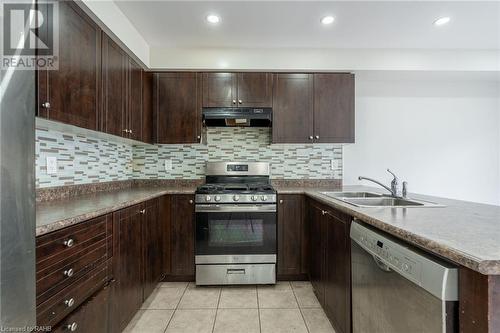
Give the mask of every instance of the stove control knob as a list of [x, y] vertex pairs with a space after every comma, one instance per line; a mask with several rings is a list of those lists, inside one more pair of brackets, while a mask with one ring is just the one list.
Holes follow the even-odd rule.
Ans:
[[216, 195], [214, 198], [215, 201], [218, 202], [222, 199], [221, 198], [219, 195]]
[[240, 198], [239, 195], [234, 195], [233, 198], [234, 201], [239, 201]]
[[208, 194], [205, 198], [205, 199], [207, 202], [211, 201], [211, 198]]
[[263, 195], [261, 197], [262, 202], [263, 201], [267, 201], [267, 196]]
[[252, 195], [251, 198], [252, 201], [257, 201], [258, 197], [254, 195]]

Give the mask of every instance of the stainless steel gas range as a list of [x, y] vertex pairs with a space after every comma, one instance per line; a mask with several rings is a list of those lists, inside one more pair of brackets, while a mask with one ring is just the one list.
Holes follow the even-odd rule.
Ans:
[[195, 199], [196, 225], [196, 285], [258, 284], [274, 284], [276, 280], [276, 246], [277, 242], [276, 223], [276, 192], [270, 184], [270, 172], [268, 163], [254, 162], [249, 163], [241, 162], [207, 162], [206, 183], [197, 189]]

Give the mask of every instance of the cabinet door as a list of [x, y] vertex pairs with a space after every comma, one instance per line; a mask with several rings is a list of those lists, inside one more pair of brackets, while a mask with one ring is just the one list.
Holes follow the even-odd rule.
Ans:
[[128, 136], [127, 120], [126, 115], [126, 105], [127, 61], [128, 57], [123, 50], [106, 35], [103, 32], [102, 51], [102, 101], [102, 122], [101, 131], [118, 136]]
[[299, 276], [303, 272], [302, 267], [305, 260], [303, 247], [305, 240], [305, 235], [303, 219], [303, 199], [302, 195], [280, 195], [278, 209], [278, 262], [277, 267], [278, 275], [281, 275], [285, 278], [291, 278]]
[[157, 73], [155, 80], [155, 112], [156, 128], [155, 133], [156, 143], [166, 144], [181, 143], [196, 143], [200, 141], [201, 135], [201, 95], [199, 75], [196, 73]]
[[276, 74], [274, 79], [273, 98], [273, 120], [272, 129], [273, 143], [312, 143], [313, 129], [313, 78], [312, 74]]
[[273, 77], [272, 73], [237, 73], [237, 94], [238, 106], [243, 107], [272, 107], [272, 95]]
[[141, 141], [148, 143], [153, 143], [153, 74], [150, 72], [143, 72], [142, 103], [142, 137]]
[[313, 202], [309, 207], [308, 212], [310, 226], [310, 243], [311, 247], [310, 252], [310, 279], [315, 293], [319, 301], [323, 305], [324, 303], [324, 294], [325, 290], [324, 283], [324, 271], [325, 249], [324, 245], [325, 243], [325, 235], [326, 227], [323, 209]]
[[161, 221], [162, 226], [163, 242], [163, 275], [167, 276], [171, 275], [171, 216], [171, 196], [166, 195], [159, 198], [159, 218]]
[[236, 107], [237, 93], [237, 74], [233, 73], [202, 73], [203, 99], [203, 107]]
[[58, 58], [59, 70], [40, 71], [38, 81], [38, 94], [39, 98], [38, 115], [42, 117], [85, 128], [96, 130], [98, 125], [100, 65], [101, 57], [101, 30], [75, 3], [68, 1], [59, 1], [59, 51]]
[[354, 118], [355, 114], [354, 89], [354, 74], [332, 73], [334, 74], [314, 74], [314, 130], [315, 142], [328, 143], [354, 143], [355, 129]]
[[115, 319], [118, 321], [119, 331], [123, 329], [141, 306], [143, 297], [142, 278], [142, 237], [141, 233], [142, 229], [141, 224], [143, 215], [139, 212], [143, 209], [143, 205], [136, 205], [115, 213], [118, 235], [117, 240], [118, 243], [116, 273], [116, 280], [114, 304], [116, 315]]
[[171, 276], [191, 277], [194, 276], [195, 271], [194, 256], [194, 240], [195, 236], [194, 231], [194, 203], [193, 205], [194, 196], [190, 195], [174, 195], [171, 199], [171, 205], [172, 209], [171, 214]]
[[343, 333], [350, 332], [351, 313], [350, 292], [350, 282], [351, 278], [350, 271], [350, 239], [349, 235], [350, 223], [350, 218], [340, 213], [333, 213], [330, 209], [326, 215], [326, 243], [325, 288], [325, 311], [334, 326], [336, 332]]
[[128, 137], [135, 140], [142, 140], [142, 122], [143, 118], [142, 111], [142, 69], [136, 62], [129, 58], [128, 57], [127, 88], [127, 120], [129, 132]]
[[164, 237], [162, 222], [159, 218], [159, 212], [158, 199], [154, 199], [145, 203], [144, 213], [142, 225], [142, 229], [144, 249], [144, 282], [143, 299], [145, 300], [152, 292], [162, 277], [163, 273], [163, 235]]

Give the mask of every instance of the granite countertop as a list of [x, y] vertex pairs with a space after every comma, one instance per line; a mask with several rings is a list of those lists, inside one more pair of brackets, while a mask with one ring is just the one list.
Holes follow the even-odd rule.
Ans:
[[[378, 208], [367, 208], [357, 207], [323, 195], [322, 191], [367, 191], [385, 193], [381, 189], [363, 186], [346, 186], [334, 189], [310, 187], [297, 187], [275, 186], [279, 194], [304, 194], [334, 208], [363, 221], [402, 240], [442, 257], [486, 275], [500, 275], [500, 206], [496, 206], [414, 194], [408, 195], [412, 198], [430, 201], [444, 205], [444, 207]], [[41, 235], [154, 198], [167, 194], [193, 194], [196, 186], [160, 186], [158, 187], [134, 187], [80, 196], [69, 199], [50, 201], [37, 204], [36, 219], [36, 236]]]
[[170, 186], [161, 186], [157, 187], [133, 187], [110, 191], [104, 191], [62, 200], [57, 200], [37, 203], [36, 208], [36, 237], [80, 222], [81, 222], [136, 204], [167, 194], [194, 194], [196, 187]]
[[[410, 198], [425, 200], [444, 205], [444, 207], [376, 208], [357, 207], [321, 194], [322, 190], [303, 188], [302, 193], [323, 203], [361, 220], [366, 223], [427, 251], [486, 275], [500, 275], [500, 206], [490, 205], [415, 194], [409, 194]], [[344, 186], [342, 191], [364, 191], [386, 193], [381, 189], [363, 186]], [[295, 189], [295, 193], [300, 193], [300, 189]], [[280, 193], [286, 193], [286, 189]]]

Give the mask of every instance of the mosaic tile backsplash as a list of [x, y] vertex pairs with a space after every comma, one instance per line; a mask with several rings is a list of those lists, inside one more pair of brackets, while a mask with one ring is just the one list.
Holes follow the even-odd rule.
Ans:
[[[199, 179], [204, 177], [206, 161], [262, 161], [271, 163], [271, 178], [276, 179], [342, 179], [342, 149], [341, 145], [325, 144], [271, 144], [271, 130], [267, 128], [208, 128], [204, 137], [206, 142], [202, 144], [176, 145], [139, 145], [135, 146], [49, 130], [36, 129], [36, 188], [131, 179]], [[56, 156], [58, 160], [58, 174], [47, 175], [46, 156]], [[165, 161], [171, 162], [171, 169], [166, 170]]]
[[[37, 128], [36, 133], [35, 149], [36, 157], [35, 161], [36, 181], [36, 187], [40, 188], [66, 185], [81, 184], [131, 179], [133, 173], [132, 166], [133, 146], [131, 145], [87, 137], [79, 135]], [[48, 156], [57, 156], [57, 174], [47, 174], [47, 165], [46, 161]]]

